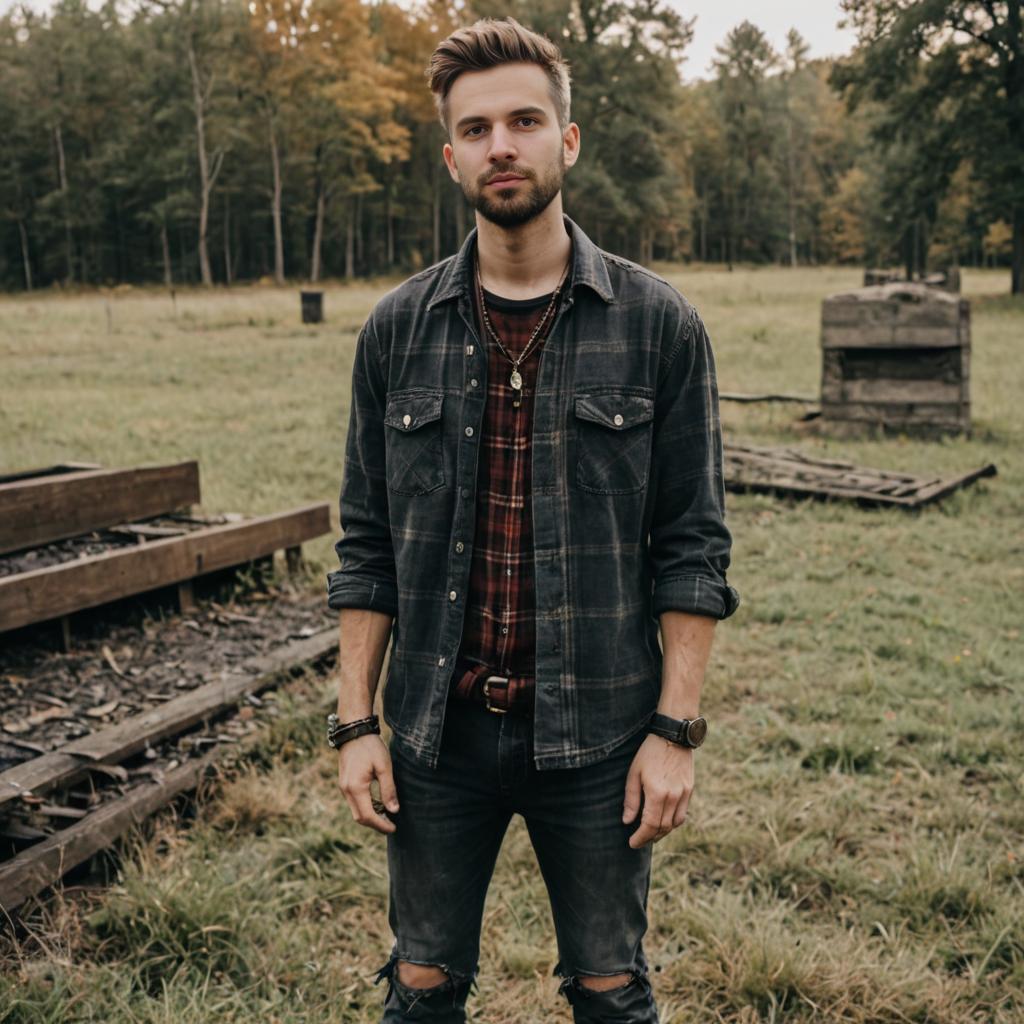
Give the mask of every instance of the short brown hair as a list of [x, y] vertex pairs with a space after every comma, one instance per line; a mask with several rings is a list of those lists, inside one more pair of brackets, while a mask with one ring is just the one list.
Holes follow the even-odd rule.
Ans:
[[448, 95], [457, 77], [464, 72], [484, 70], [507, 63], [526, 62], [538, 65], [548, 76], [550, 93], [556, 110], [560, 127], [564, 130], [570, 122], [571, 93], [569, 67], [557, 46], [547, 38], [526, 28], [510, 16], [500, 20], [488, 18], [479, 20], [471, 26], [458, 29], [435, 48], [426, 71], [441, 123], [448, 132]]

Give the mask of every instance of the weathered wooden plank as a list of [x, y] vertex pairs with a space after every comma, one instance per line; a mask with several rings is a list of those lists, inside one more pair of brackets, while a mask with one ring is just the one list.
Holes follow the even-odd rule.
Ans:
[[28, 848], [0, 866], [0, 906], [6, 914], [12, 913], [28, 899], [52, 885], [71, 869], [112, 844], [118, 837], [179, 795], [196, 787], [217, 756], [215, 750], [168, 771], [162, 781], [142, 785], [118, 799], [98, 808], [84, 819]]
[[879, 324], [860, 326], [842, 326], [828, 325], [822, 327], [821, 342], [823, 348], [911, 348], [915, 347], [930, 348], [959, 347], [963, 342], [957, 328]]
[[88, 773], [91, 766], [114, 765], [167, 737], [181, 733], [206, 719], [222, 713], [247, 694], [256, 694], [275, 685], [281, 673], [311, 664], [338, 650], [337, 628], [330, 627], [303, 639], [292, 641], [261, 657], [249, 660], [238, 670], [220, 680], [203, 685], [152, 709], [90, 734], [60, 748], [0, 772], [0, 806], [27, 793], [42, 794], [60, 785], [69, 784]]
[[197, 503], [200, 499], [199, 471], [197, 461], [187, 461], [176, 464], [125, 469], [90, 470], [29, 478], [0, 484], [0, 553], [36, 546], [127, 521], [152, 517]]
[[171, 585], [205, 573], [234, 566], [304, 542], [330, 531], [329, 506], [324, 502], [289, 512], [199, 530], [182, 537], [170, 538], [29, 572], [0, 578], [0, 631], [35, 623], [159, 587]]
[[845, 379], [838, 388], [839, 398], [832, 398], [836, 388], [830, 384], [828, 398], [823, 390], [822, 400], [861, 403], [890, 404], [925, 404], [958, 407], [961, 401], [962, 389], [958, 381], [951, 383], [938, 380], [876, 379]]
[[860, 306], [867, 310], [888, 310], [891, 314], [906, 318], [910, 323], [915, 317], [938, 315], [952, 315], [950, 311], [958, 310], [962, 301], [960, 296], [937, 291], [919, 282], [900, 281], [874, 286], [864, 287], [830, 295], [823, 302], [840, 315], [844, 307]]
[[990, 463], [978, 469], [962, 475], [944, 480], [941, 480], [918, 492], [916, 499], [918, 504], [926, 504], [939, 500], [951, 493], [968, 485], [978, 479], [996, 476], [998, 472], [995, 464]]

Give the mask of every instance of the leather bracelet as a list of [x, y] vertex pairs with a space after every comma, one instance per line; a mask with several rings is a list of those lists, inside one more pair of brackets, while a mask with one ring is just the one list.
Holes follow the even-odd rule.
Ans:
[[373, 733], [380, 734], [380, 729], [378, 715], [373, 715], [347, 723], [340, 723], [336, 714], [330, 714], [328, 718], [327, 742], [330, 747], [337, 749], [345, 743], [361, 736]]

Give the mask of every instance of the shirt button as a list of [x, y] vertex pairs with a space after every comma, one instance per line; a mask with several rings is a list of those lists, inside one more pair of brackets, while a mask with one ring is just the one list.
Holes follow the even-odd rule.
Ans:
[[502, 627], [501, 629], [501, 633], [503, 634], [507, 634], [508, 632], [508, 627]]
[[443, 667], [445, 665], [446, 659], [444, 656], [441, 656], [438, 661], [438, 665]]
[[474, 378], [475, 379], [471, 379], [471, 386], [475, 388], [478, 387], [478, 380]]
[[506, 573], [507, 577], [512, 575], [512, 571], [511, 567], [506, 569]]
[[472, 437], [474, 432], [472, 425], [465, 428], [465, 433], [467, 437]]
[[411, 423], [411, 415], [407, 414], [403, 418], [403, 423], [407, 428]]
[[469, 497], [469, 490], [466, 486], [461, 489], [461, 495], [464, 499]]
[[455, 546], [457, 553], [462, 553], [464, 549], [464, 545], [462, 541], [458, 541]]
[[449, 594], [449, 601], [454, 602], [457, 598], [457, 593], [454, 589]]
[[621, 426], [623, 422], [623, 418], [621, 414], [616, 414], [614, 417], [614, 422], [617, 426]]
[[466, 346], [466, 353], [468, 356], [472, 356], [474, 352], [474, 345], [470, 344]]

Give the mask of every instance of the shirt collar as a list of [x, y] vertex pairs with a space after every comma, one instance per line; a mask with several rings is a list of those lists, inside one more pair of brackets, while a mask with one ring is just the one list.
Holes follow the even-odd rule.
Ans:
[[[573, 265], [571, 275], [572, 287], [587, 286], [597, 293], [605, 302], [612, 304], [615, 300], [602, 252], [572, 219], [563, 213], [564, 222], [573, 242]], [[454, 258], [448, 261], [439, 279], [437, 289], [427, 305], [428, 310], [445, 301], [462, 296], [468, 297], [468, 282], [478, 229], [474, 227], [469, 233]]]

